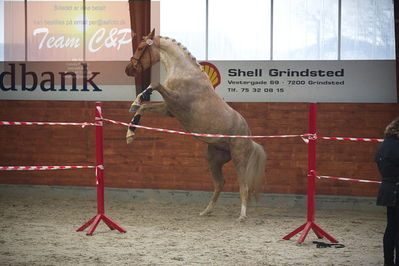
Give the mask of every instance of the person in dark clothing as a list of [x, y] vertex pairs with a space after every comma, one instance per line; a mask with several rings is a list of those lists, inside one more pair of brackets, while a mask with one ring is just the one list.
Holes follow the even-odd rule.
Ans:
[[[379, 189], [377, 200], [377, 205], [382, 206], [386, 206], [387, 210], [387, 224], [383, 239], [384, 259], [384, 265], [399, 265], [399, 116], [387, 126], [385, 130], [385, 139], [376, 152], [375, 160], [382, 178], [382, 182]], [[396, 250], [396, 257], [394, 262], [394, 253]]]

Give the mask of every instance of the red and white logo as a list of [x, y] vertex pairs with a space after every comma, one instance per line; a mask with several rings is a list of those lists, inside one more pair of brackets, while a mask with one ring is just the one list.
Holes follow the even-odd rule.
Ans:
[[216, 66], [208, 62], [200, 62], [200, 65], [203, 67], [204, 71], [208, 76], [214, 88], [216, 88], [221, 82], [221, 76], [219, 71]]

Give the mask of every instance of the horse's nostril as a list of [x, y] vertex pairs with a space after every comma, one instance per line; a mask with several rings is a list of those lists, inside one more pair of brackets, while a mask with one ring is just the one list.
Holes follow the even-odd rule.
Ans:
[[128, 76], [132, 76], [134, 72], [134, 71], [131, 67], [127, 66], [129, 67], [126, 67], [125, 72]]

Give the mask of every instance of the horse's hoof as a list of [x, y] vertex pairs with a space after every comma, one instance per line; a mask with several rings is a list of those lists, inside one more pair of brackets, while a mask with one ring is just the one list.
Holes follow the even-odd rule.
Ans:
[[129, 130], [127, 134], [126, 139], [127, 144], [128, 144], [132, 143], [135, 137], [135, 133], [133, 131]]
[[134, 104], [132, 104], [129, 110], [129, 112], [136, 112], [140, 107], [140, 105]]
[[247, 217], [245, 216], [241, 216], [237, 219], [238, 221], [238, 222], [242, 223], [246, 221]]
[[199, 216], [209, 216], [211, 213], [211, 211], [205, 211], [207, 210], [201, 212], [200, 211]]
[[130, 136], [132, 137], [127, 137], [126, 140], [127, 144], [131, 144], [133, 142], [134, 138], [134, 136]]

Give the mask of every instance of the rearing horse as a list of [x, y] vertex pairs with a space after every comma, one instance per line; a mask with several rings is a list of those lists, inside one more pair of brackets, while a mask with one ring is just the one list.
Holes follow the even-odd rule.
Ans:
[[[133, 76], [160, 61], [164, 64], [167, 73], [164, 85], [157, 83], [151, 83], [147, 89], [138, 95], [131, 107], [130, 112], [136, 112], [131, 124], [138, 124], [143, 113], [148, 111], [174, 117], [178, 120], [187, 131], [212, 134], [237, 135], [251, 135], [251, 132], [244, 118], [217, 95], [208, 77], [201, 67], [191, 55], [186, 48], [172, 39], [158, 36], [154, 36], [154, 30], [140, 42], [132, 58], [125, 71], [127, 75]], [[237, 177], [240, 189], [241, 209], [239, 220], [243, 221], [246, 217], [247, 204], [251, 194], [256, 195], [261, 190], [264, 180], [266, 155], [262, 146], [249, 139], [243, 138], [196, 137], [208, 145], [207, 158], [214, 182], [215, 190], [208, 205], [200, 215], [206, 215], [211, 212], [219, 196], [225, 182], [222, 172], [223, 165], [232, 159], [237, 173]], [[158, 91], [165, 100], [161, 103], [142, 103], [154, 89]], [[127, 135], [128, 144], [133, 140], [135, 127], [129, 127]]]

